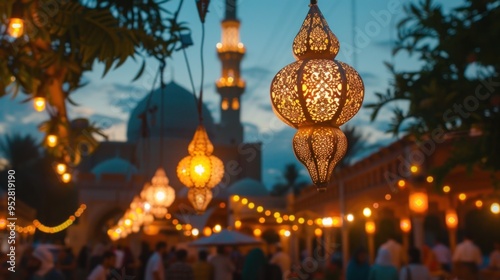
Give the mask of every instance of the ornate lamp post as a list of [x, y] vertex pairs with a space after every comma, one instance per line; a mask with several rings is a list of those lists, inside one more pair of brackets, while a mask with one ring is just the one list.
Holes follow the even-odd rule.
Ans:
[[421, 250], [424, 244], [424, 220], [425, 214], [428, 208], [428, 196], [426, 191], [422, 189], [418, 189], [410, 192], [409, 199], [409, 206], [410, 210], [414, 213], [413, 217], [414, 235], [414, 243], [417, 248]]
[[365, 224], [365, 232], [367, 233], [368, 237], [368, 250], [369, 248], [370, 261], [373, 262], [375, 255], [374, 235], [376, 231], [376, 225], [374, 221], [372, 220], [368, 220]]
[[294, 55], [297, 61], [286, 66], [277, 73], [272, 82], [270, 91], [272, 107], [275, 113], [284, 123], [298, 129], [293, 139], [293, 147], [296, 157], [307, 167], [312, 180], [319, 190], [325, 190], [332, 175], [334, 167], [343, 157], [347, 148], [347, 139], [339, 128], [343, 124], [352, 118], [360, 109], [364, 95], [364, 86], [361, 78], [354, 68], [335, 59], [340, 47], [337, 37], [333, 34], [319, 9], [315, 0], [311, 0], [310, 9], [299, 32], [295, 38], [292, 46]]
[[449, 239], [450, 245], [450, 249], [453, 253], [454, 252], [456, 245], [456, 230], [458, 226], [458, 217], [456, 211], [452, 209], [450, 209], [446, 211], [445, 218], [445, 222], [448, 229]]
[[408, 250], [409, 246], [409, 234], [411, 230], [411, 220], [408, 218], [402, 218], [400, 221], [400, 228], [403, 233], [403, 244], [404, 252], [406, 252]]

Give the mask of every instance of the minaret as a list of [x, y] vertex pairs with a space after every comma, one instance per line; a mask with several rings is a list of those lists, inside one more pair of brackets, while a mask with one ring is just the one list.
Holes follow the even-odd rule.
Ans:
[[218, 56], [222, 63], [222, 69], [221, 76], [216, 83], [217, 90], [221, 97], [220, 105], [221, 115], [220, 123], [218, 127], [219, 129], [218, 140], [223, 144], [232, 144], [236, 145], [243, 142], [243, 127], [240, 120], [241, 96], [245, 89], [245, 82], [240, 76], [240, 64], [245, 53], [245, 46], [240, 42], [239, 31], [240, 23], [236, 16], [236, 0], [226, 0], [226, 8], [225, 19], [221, 22], [222, 31], [221, 42], [217, 44], [217, 48]]

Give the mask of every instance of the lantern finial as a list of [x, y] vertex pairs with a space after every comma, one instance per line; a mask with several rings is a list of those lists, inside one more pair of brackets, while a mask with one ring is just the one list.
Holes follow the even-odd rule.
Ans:
[[340, 45], [338, 39], [329, 27], [327, 22], [316, 4], [311, 2], [310, 9], [300, 29], [293, 42], [293, 51], [294, 55], [297, 60], [315, 58], [334, 59], [339, 51]]

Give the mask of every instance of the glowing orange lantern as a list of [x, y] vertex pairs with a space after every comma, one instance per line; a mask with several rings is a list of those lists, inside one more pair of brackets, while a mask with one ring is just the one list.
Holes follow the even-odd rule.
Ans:
[[426, 192], [424, 191], [414, 191], [410, 194], [409, 199], [409, 206], [411, 211], [418, 214], [422, 214], [426, 212], [428, 208], [428, 197]]
[[400, 220], [400, 227], [401, 231], [405, 233], [409, 233], [411, 230], [411, 223], [410, 219], [406, 218], [404, 218]]
[[445, 218], [447, 227], [450, 229], [456, 229], [458, 226], [458, 218], [457, 213], [453, 210], [447, 210]]

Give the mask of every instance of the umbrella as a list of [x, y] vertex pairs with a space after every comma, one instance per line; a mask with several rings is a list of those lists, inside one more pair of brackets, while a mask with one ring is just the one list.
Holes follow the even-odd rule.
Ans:
[[246, 235], [238, 232], [224, 229], [221, 232], [212, 234], [211, 236], [201, 238], [190, 243], [189, 246], [196, 246], [201, 247], [206, 246], [229, 245], [247, 245], [258, 244], [262, 243], [262, 241], [251, 236]]

